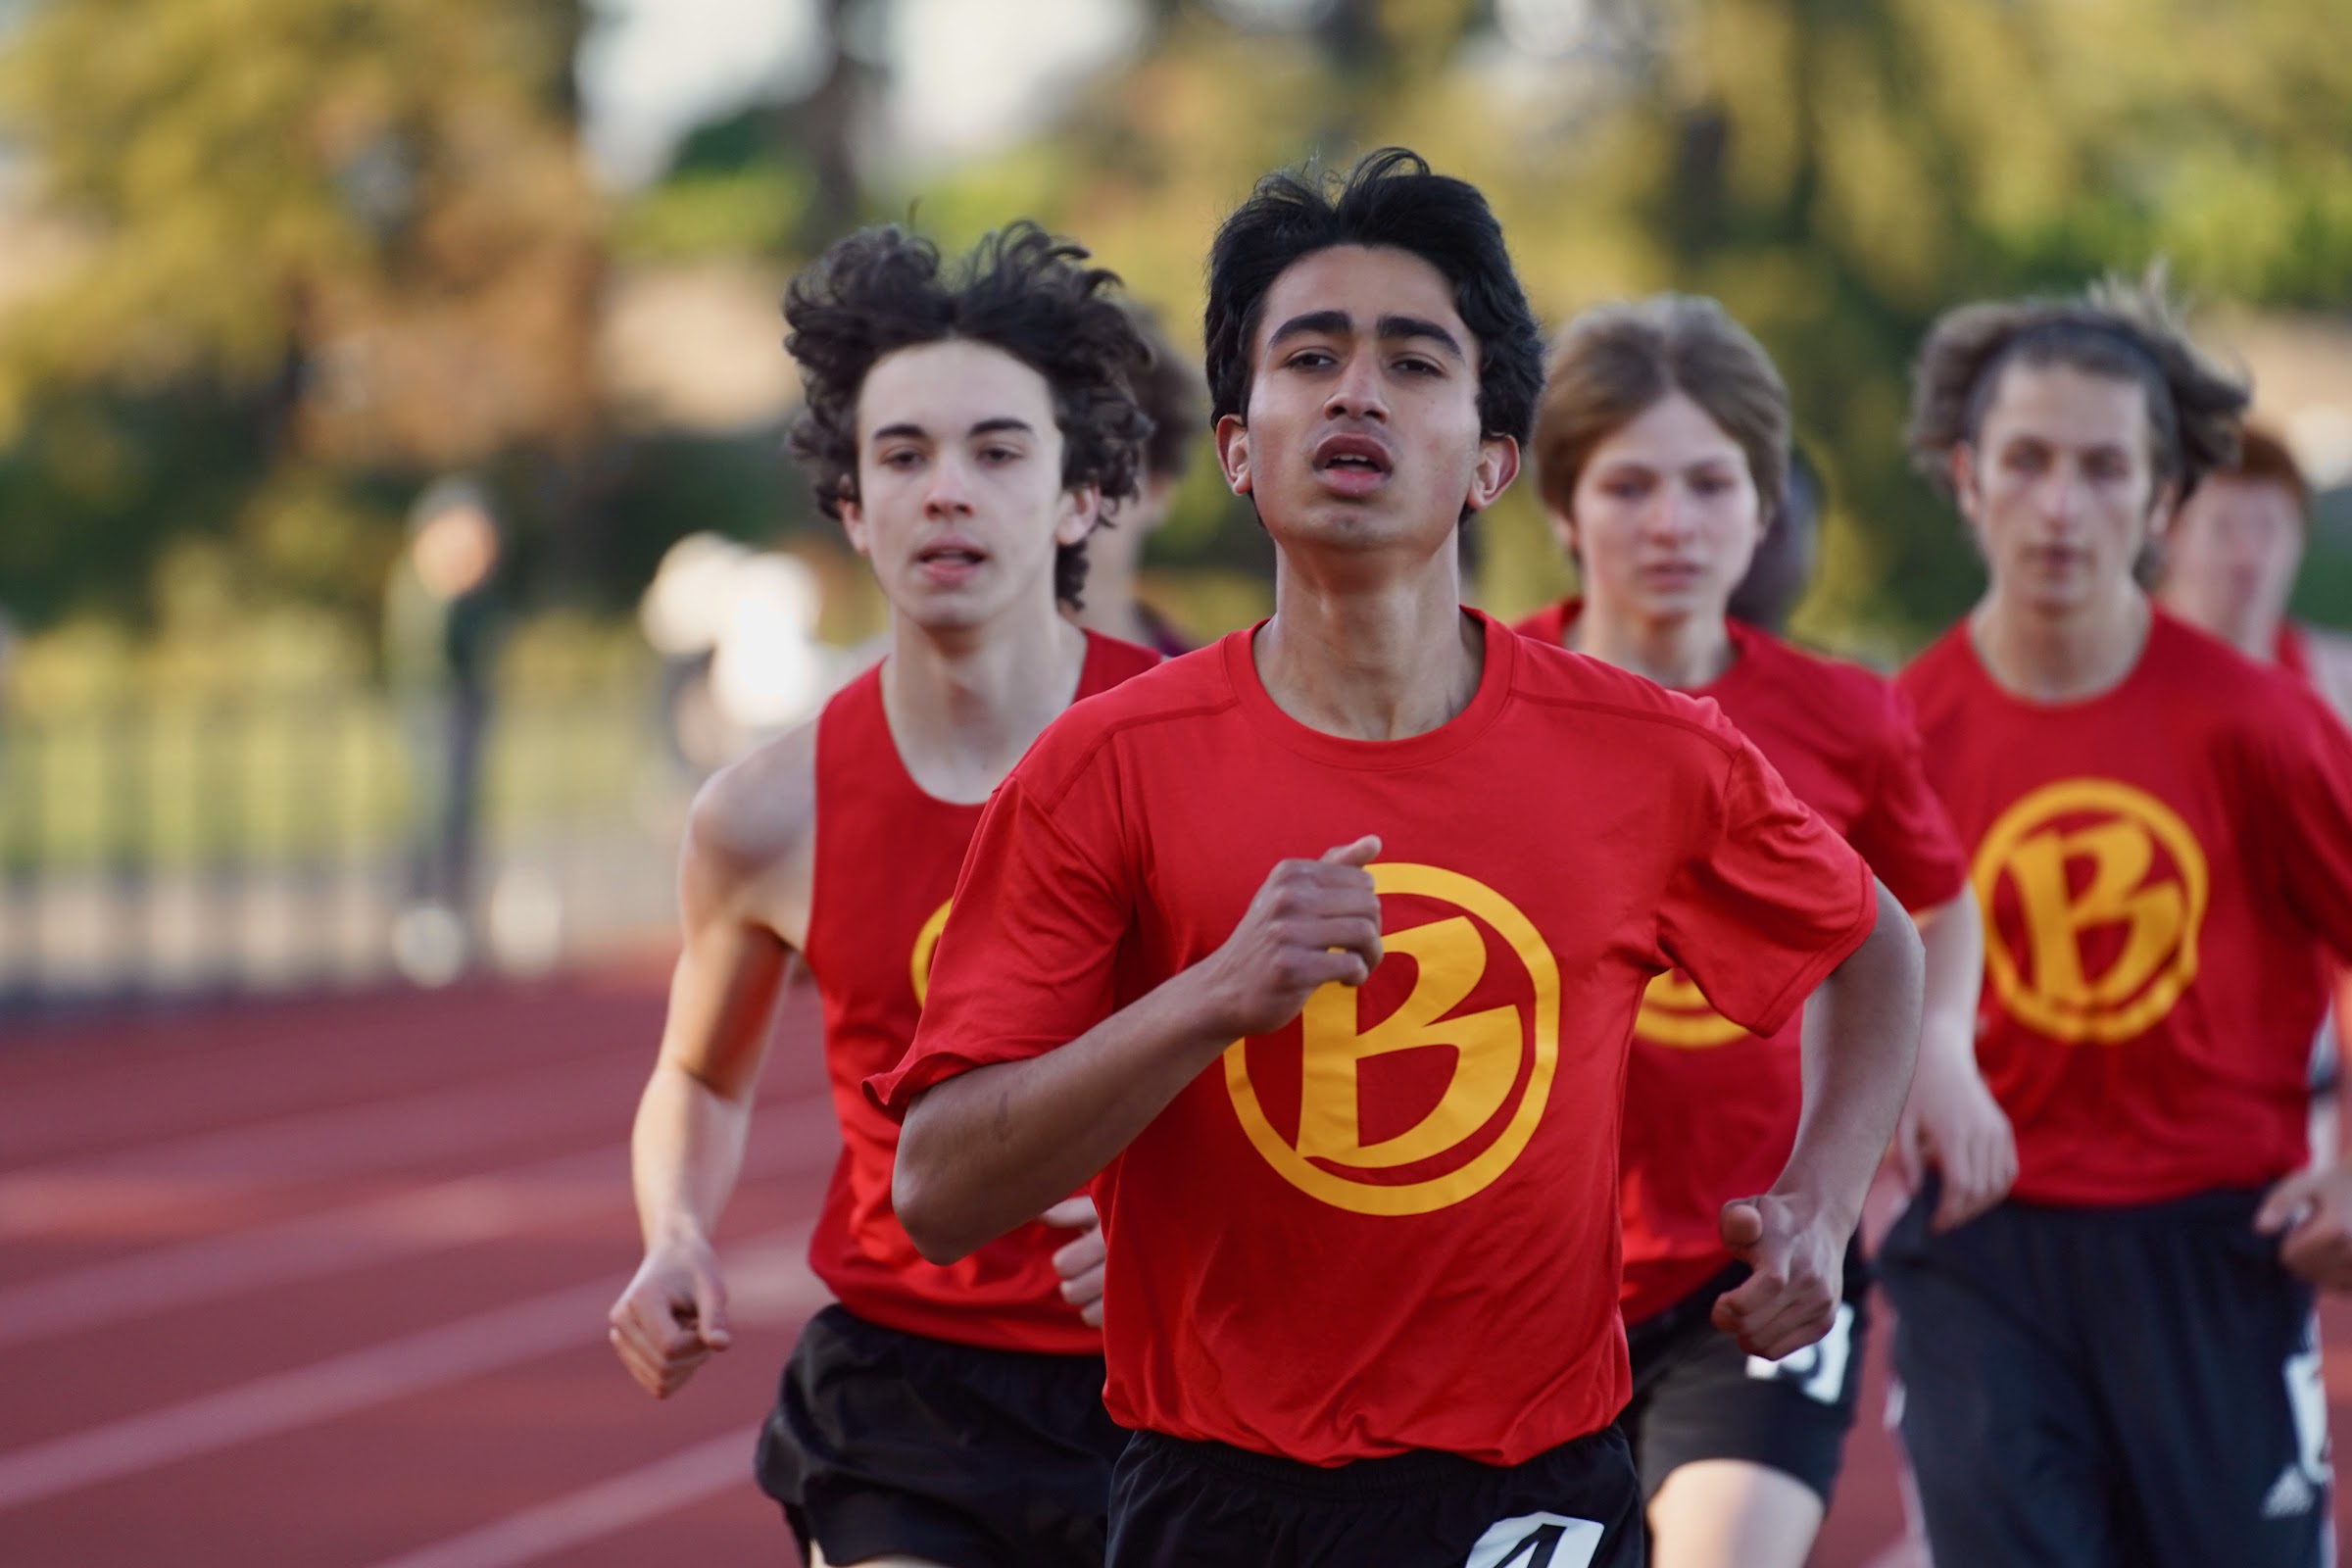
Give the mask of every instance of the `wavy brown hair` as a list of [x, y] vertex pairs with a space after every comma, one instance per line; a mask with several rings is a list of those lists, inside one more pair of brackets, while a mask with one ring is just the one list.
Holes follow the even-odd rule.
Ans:
[[[788, 285], [782, 310], [790, 329], [784, 344], [802, 369], [808, 404], [790, 432], [790, 450], [808, 471], [820, 511], [838, 521], [841, 504], [858, 500], [858, 406], [865, 377], [877, 362], [900, 349], [955, 339], [993, 346], [1038, 372], [1048, 383], [1063, 444], [1062, 483], [1066, 489], [1096, 488], [1106, 506], [1135, 495], [1151, 424], [1132, 388], [1153, 357], [1116, 294], [1116, 274], [1085, 265], [1089, 252], [1023, 220], [986, 237], [956, 268], [946, 268], [934, 244], [890, 225], [858, 231], [836, 243]], [[1087, 568], [1084, 542], [1057, 548], [1054, 588], [1059, 601], [1078, 606]]]
[[1592, 452], [1601, 442], [1675, 391], [1691, 399], [1741, 448], [1761, 505], [1761, 523], [1772, 527], [1785, 507], [1791, 425], [1788, 395], [1773, 361], [1755, 338], [1711, 298], [1666, 293], [1635, 303], [1608, 303], [1584, 312], [1563, 330], [1551, 352], [1530, 445], [1541, 496], [1550, 511], [1570, 516], [1575, 488]]
[[2136, 383], [2142, 389], [2148, 417], [2151, 462], [2157, 483], [2173, 482], [2183, 499], [2207, 473], [2234, 463], [2249, 393], [2245, 382], [2217, 366], [2191, 343], [2160, 269], [2136, 281], [2111, 276], [2077, 298], [1981, 302], [1949, 311], [1932, 326], [1915, 366], [1911, 416], [1906, 438], [1916, 467], [1934, 483], [1950, 493], [1950, 455], [1955, 448], [1974, 443], [2001, 375], [2011, 364], [2067, 367], [2089, 374]]

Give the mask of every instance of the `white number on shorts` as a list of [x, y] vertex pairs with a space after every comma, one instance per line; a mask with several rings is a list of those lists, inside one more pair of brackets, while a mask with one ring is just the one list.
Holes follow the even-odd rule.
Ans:
[[2297, 1467], [2307, 1482], [2318, 1488], [2328, 1487], [2332, 1479], [2328, 1429], [2328, 1411], [2316, 1313], [2306, 1324], [2301, 1348], [2285, 1361], [2282, 1371], [2297, 1440]]
[[1605, 1527], [1597, 1522], [1544, 1511], [1496, 1522], [1485, 1532], [1470, 1552], [1464, 1568], [1589, 1568], [1605, 1536]]
[[1752, 1355], [1747, 1360], [1748, 1375], [1755, 1379], [1785, 1381], [1795, 1385], [1801, 1393], [1826, 1405], [1836, 1405], [1843, 1389], [1851, 1354], [1854, 1308], [1850, 1302], [1840, 1302], [1830, 1330], [1822, 1340], [1775, 1361]]

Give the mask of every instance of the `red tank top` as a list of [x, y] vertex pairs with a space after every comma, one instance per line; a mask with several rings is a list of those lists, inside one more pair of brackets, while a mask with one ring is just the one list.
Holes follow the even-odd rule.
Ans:
[[[897, 1066], [913, 1040], [933, 948], [983, 806], [946, 803], [924, 793], [908, 773], [888, 728], [878, 666], [863, 673], [829, 701], [818, 719], [815, 770], [817, 834], [806, 961], [820, 992], [827, 1071], [844, 1143], [810, 1245], [810, 1267], [852, 1313], [903, 1332], [980, 1347], [1074, 1354], [1101, 1354], [1101, 1335], [1061, 1298], [1051, 1257], [1073, 1234], [1031, 1222], [949, 1267], [921, 1259], [891, 1209], [890, 1184], [899, 1127], [864, 1101], [862, 1080]], [[1148, 650], [1090, 633], [1077, 697], [1094, 696], [1158, 662]]]

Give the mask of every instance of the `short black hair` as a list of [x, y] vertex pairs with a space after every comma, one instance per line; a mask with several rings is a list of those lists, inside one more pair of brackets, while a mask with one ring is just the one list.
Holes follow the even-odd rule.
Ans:
[[1267, 291], [1290, 266], [1313, 252], [1344, 245], [1401, 249], [1433, 265], [1452, 285], [1457, 313], [1479, 341], [1479, 412], [1483, 433], [1527, 443], [1543, 378], [1541, 334], [1504, 244], [1500, 225], [1483, 195], [1468, 182], [1432, 172], [1426, 161], [1407, 149], [1391, 147], [1364, 156], [1343, 179], [1314, 168], [1271, 172], [1222, 224], [1210, 250], [1203, 348], [1213, 419], [1246, 414], [1254, 343]]
[[[791, 452], [808, 468], [819, 511], [838, 521], [842, 502], [857, 500], [857, 411], [864, 379], [878, 360], [906, 347], [952, 340], [973, 341], [998, 349], [1037, 371], [1048, 382], [1062, 442], [1064, 488], [1096, 487], [1106, 505], [1135, 495], [1150, 424], [1131, 386], [1152, 356], [1113, 290], [1119, 281], [1109, 270], [1085, 267], [1088, 251], [1022, 220], [987, 236], [950, 272], [933, 244], [891, 225], [860, 230], [837, 242], [788, 285], [785, 296], [786, 348], [802, 368], [808, 402], [790, 433]], [[1084, 542], [1057, 547], [1055, 596], [1078, 606], [1086, 572]]]

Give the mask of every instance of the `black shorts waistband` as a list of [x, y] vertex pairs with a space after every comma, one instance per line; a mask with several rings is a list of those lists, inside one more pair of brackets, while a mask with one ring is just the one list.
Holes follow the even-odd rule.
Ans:
[[1189, 1440], [1148, 1430], [1135, 1431], [1129, 1445], [1130, 1459], [1155, 1458], [1178, 1465], [1211, 1469], [1260, 1484], [1322, 1496], [1356, 1496], [1444, 1492], [1562, 1457], [1573, 1457], [1612, 1444], [1623, 1446], [1623, 1438], [1614, 1424], [1533, 1455], [1520, 1466], [1494, 1466], [1449, 1451], [1418, 1449], [1393, 1455], [1359, 1459], [1329, 1467], [1267, 1454], [1209, 1440]]
[[2052, 1203], [2011, 1199], [2010, 1205], [2022, 1213], [2061, 1221], [2075, 1220], [2113, 1225], [2145, 1225], [2168, 1231], [2191, 1226], [2240, 1229], [2248, 1224], [2268, 1192], [2268, 1187], [2213, 1189], [2153, 1202], [2109, 1206]]

